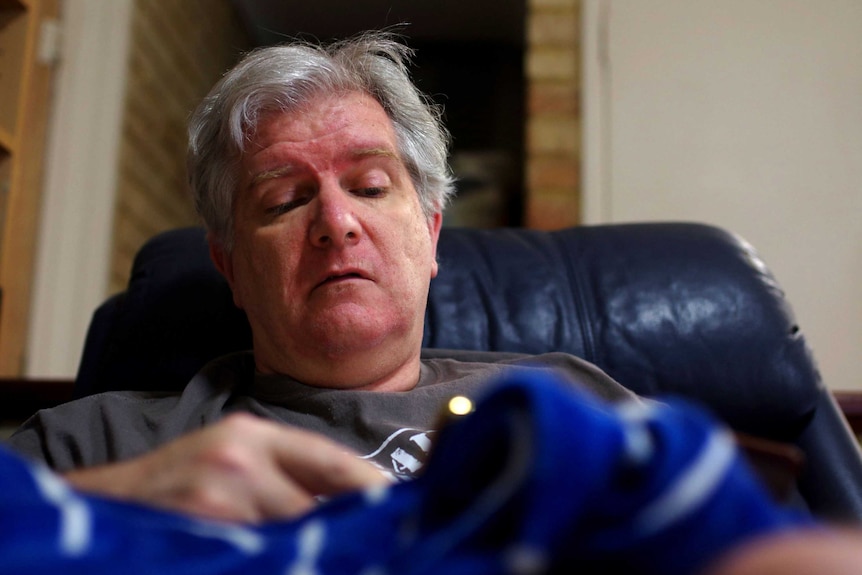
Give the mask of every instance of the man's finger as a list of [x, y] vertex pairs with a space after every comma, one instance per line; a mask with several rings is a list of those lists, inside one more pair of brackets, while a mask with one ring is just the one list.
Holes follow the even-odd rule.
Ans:
[[287, 429], [293, 438], [279, 443], [275, 452], [278, 464], [286, 473], [309, 492], [315, 495], [331, 495], [389, 484], [387, 477], [371, 463], [361, 459], [355, 454], [322, 436], [296, 429]]

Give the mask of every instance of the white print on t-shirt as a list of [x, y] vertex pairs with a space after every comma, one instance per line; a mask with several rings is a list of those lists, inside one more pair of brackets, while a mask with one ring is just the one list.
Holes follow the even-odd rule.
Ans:
[[434, 430], [424, 430], [412, 428], [402, 428], [390, 434], [374, 452], [360, 457], [372, 462], [393, 479], [400, 481], [414, 478], [425, 463], [430, 452]]

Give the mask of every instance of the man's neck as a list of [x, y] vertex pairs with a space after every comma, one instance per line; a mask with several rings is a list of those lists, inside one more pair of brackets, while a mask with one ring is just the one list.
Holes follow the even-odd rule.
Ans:
[[262, 361], [256, 355], [255, 359], [258, 372], [265, 374], [284, 374], [306, 385], [319, 388], [389, 392], [399, 392], [412, 390], [418, 384], [420, 373], [420, 348], [414, 352], [398, 354], [394, 353], [378, 353], [350, 354], [350, 356], [327, 357], [314, 360], [307, 359], [297, 362], [284, 362], [276, 368]]

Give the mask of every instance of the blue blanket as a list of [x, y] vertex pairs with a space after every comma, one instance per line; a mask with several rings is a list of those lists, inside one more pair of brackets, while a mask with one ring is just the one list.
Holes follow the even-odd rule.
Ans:
[[504, 574], [618, 572], [675, 575], [694, 573], [726, 550], [750, 538], [807, 525], [809, 521], [773, 505], [740, 458], [731, 436], [701, 411], [681, 402], [606, 405], [548, 377], [524, 374], [499, 383], [472, 414], [445, 427], [423, 475], [417, 480], [378, 490], [338, 497], [298, 520], [253, 527], [206, 521], [77, 493], [50, 471], [0, 449], [0, 573], [43, 574], [221, 573], [336, 574]]

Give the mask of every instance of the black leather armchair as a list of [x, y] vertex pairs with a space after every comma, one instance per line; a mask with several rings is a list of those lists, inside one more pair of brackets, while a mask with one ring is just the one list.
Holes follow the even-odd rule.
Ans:
[[[822, 382], [810, 352], [779, 286], [747, 243], [722, 230], [704, 225], [674, 223], [614, 225], [572, 228], [554, 232], [517, 229], [487, 230], [443, 229], [439, 246], [440, 274], [431, 284], [424, 342], [426, 348], [527, 352], [565, 351], [595, 363], [627, 387], [643, 395], [679, 394], [702, 402], [737, 431], [799, 446], [806, 459], [799, 481], [799, 491], [811, 510], [826, 518], [857, 521], [862, 519], [862, 457], [848, 426]], [[111, 389], [180, 389], [205, 362], [224, 353], [251, 347], [250, 330], [243, 314], [233, 306], [229, 288], [210, 262], [202, 229], [190, 228], [167, 232], [151, 240], [137, 255], [128, 289], [108, 300], [95, 312], [76, 382], [78, 396]]]

